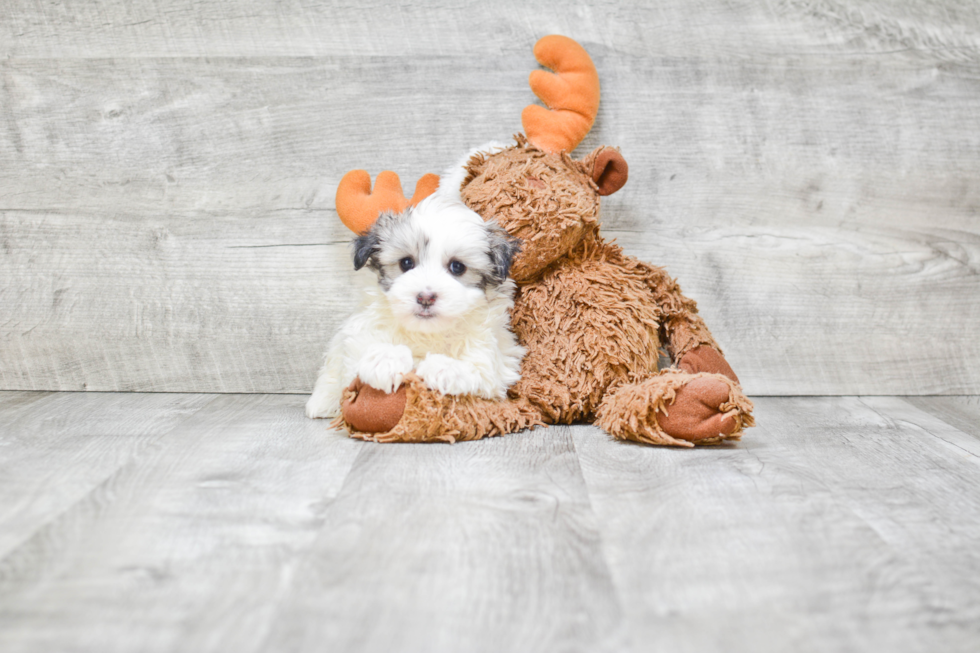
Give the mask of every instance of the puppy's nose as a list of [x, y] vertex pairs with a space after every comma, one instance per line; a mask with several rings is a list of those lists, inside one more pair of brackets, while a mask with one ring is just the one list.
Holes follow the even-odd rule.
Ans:
[[432, 306], [435, 302], [437, 298], [437, 294], [430, 292], [422, 292], [417, 295], [417, 303], [423, 307], [428, 308]]

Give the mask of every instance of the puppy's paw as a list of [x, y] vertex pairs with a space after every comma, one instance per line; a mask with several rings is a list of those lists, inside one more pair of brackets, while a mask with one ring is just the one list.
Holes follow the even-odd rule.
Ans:
[[428, 354], [418, 367], [416, 372], [429, 388], [448, 395], [475, 394], [479, 389], [481, 380], [477, 369], [471, 364], [438, 354]]
[[404, 375], [411, 371], [414, 363], [411, 351], [406, 345], [373, 345], [361, 359], [358, 366], [358, 377], [369, 386], [387, 393], [392, 393], [401, 385]]

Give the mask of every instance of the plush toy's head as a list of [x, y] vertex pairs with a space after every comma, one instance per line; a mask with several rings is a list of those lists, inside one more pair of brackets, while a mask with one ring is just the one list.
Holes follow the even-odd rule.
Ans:
[[540, 149], [518, 136], [516, 145], [493, 154], [476, 154], [467, 164], [467, 175], [462, 184], [461, 195], [466, 204], [486, 219], [493, 219], [509, 233], [522, 241], [522, 252], [514, 259], [511, 275], [518, 282], [530, 280], [598, 229], [600, 197], [617, 191], [626, 181], [626, 163], [618, 150], [601, 146], [580, 160], [573, 160], [566, 152], [550, 153]]
[[[538, 62], [555, 72], [532, 71], [529, 81], [532, 91], [548, 106], [530, 105], [523, 110], [522, 121], [526, 137], [518, 135], [514, 146], [492, 153], [475, 155], [467, 164], [467, 173], [459, 190], [465, 203], [487, 220], [493, 220], [522, 242], [522, 252], [514, 259], [510, 274], [516, 282], [528, 281], [598, 230], [600, 196], [614, 193], [626, 183], [629, 166], [616, 148], [599, 147], [578, 161], [568, 156], [590, 131], [598, 111], [600, 92], [598, 74], [587, 52], [574, 40], [554, 34], [540, 39], [533, 50]], [[397, 176], [388, 171], [379, 175], [373, 192], [367, 172], [353, 171], [343, 178], [337, 194], [337, 208], [342, 220], [355, 232], [364, 233], [382, 209], [401, 211], [435, 191], [439, 181], [432, 174], [422, 178], [411, 201], [404, 198]]]
[[532, 105], [523, 110], [522, 120], [527, 137], [516, 136], [516, 145], [492, 154], [479, 154], [470, 159], [460, 191], [464, 202], [487, 219], [494, 219], [512, 235], [523, 240], [523, 252], [513, 261], [512, 276], [518, 282], [530, 280], [598, 229], [600, 196], [618, 191], [627, 181], [628, 167], [622, 155], [614, 148], [600, 147], [578, 161], [568, 155], [590, 131], [598, 110], [600, 92], [598, 75], [589, 55], [578, 43], [561, 35], [541, 38], [534, 49], [537, 61], [555, 72], [533, 71], [529, 80], [532, 90], [549, 108]]

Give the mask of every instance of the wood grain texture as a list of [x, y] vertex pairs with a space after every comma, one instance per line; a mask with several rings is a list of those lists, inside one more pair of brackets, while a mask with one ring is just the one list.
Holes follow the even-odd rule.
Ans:
[[[980, 440], [954, 427], [943, 406], [974, 410], [980, 398], [928, 398], [929, 411], [902, 397], [761, 398], [756, 402], [760, 425], [735, 445], [682, 451], [614, 441], [593, 426], [560, 427], [458, 445], [379, 445], [351, 440], [303, 416], [300, 395], [203, 395], [0, 392], [0, 649], [6, 653], [148, 651], [675, 651], [722, 652], [812, 651], [973, 652], [980, 637], [980, 485]], [[30, 524], [7, 509], [30, 505], [36, 517]]]
[[[357, 443], [303, 417], [301, 397], [276, 395], [209, 396], [205, 407], [98, 483], [0, 560], [0, 649], [7, 651], [77, 650], [92, 651], [166, 651], [255, 650], [271, 626], [283, 591], [291, 582], [299, 554], [311, 545], [323, 523], [323, 514], [339, 491], [359, 448]], [[113, 402], [130, 402], [129, 417], [136, 424], [144, 416], [136, 397], [174, 400], [172, 395], [123, 395], [115, 400], [88, 394], [68, 396], [94, 412], [111, 411]], [[68, 443], [61, 456], [50, 459], [45, 472], [51, 477], [92, 464]], [[40, 411], [32, 417], [48, 438], [59, 438], [59, 429]], [[119, 458], [130, 446], [119, 434], [108, 453]], [[71, 406], [62, 405], [53, 414], [68, 420]], [[48, 482], [46, 494], [55, 497], [61, 490]], [[4, 503], [12, 489], [4, 485]]]
[[975, 438], [980, 442], [980, 399], [976, 396], [951, 396], [949, 397], [906, 397], [905, 400], [917, 408], [931, 415], [940, 419], [958, 430]]
[[331, 240], [320, 233], [320, 220], [282, 213], [271, 219], [140, 217], [74, 216], [17, 212], [0, 218], [10, 229], [1, 292], [7, 337], [0, 346], [0, 383], [9, 387], [43, 387], [52, 383], [73, 389], [177, 391], [188, 386], [222, 391], [305, 390], [319, 366], [330, 334], [355, 301], [350, 284], [350, 265], [346, 239]]
[[159, 1], [149, 2], [4, 3], [0, 11], [0, 228], [0, 388], [304, 393], [310, 388], [328, 337], [353, 304], [343, 228], [336, 221], [332, 196], [341, 175], [350, 168], [397, 169], [406, 184], [453, 161], [470, 146], [518, 131], [520, 109], [533, 98], [525, 85], [534, 40], [551, 31], [579, 38], [596, 60], [605, 94], [597, 122], [579, 153], [602, 144], [620, 145], [632, 171], [628, 186], [604, 202], [605, 228], [634, 254], [667, 267], [698, 304], [751, 395], [980, 393], [980, 343], [970, 335], [980, 315], [980, 112], [980, 8], [973, 2], [782, 0], [754, 6], [710, 0], [671, 0], [648, 6], [504, 2], [474, 6]]
[[204, 395], [144, 394], [138, 395], [102, 394], [94, 395], [31, 393], [0, 394], [0, 498], [0, 557], [7, 555], [32, 537], [41, 529], [80, 502], [121, 468], [137, 459], [182, 421], [212, 399]]
[[5, 57], [78, 58], [169, 56], [322, 56], [355, 54], [361, 56], [455, 56], [462, 51], [494, 56], [506, 51], [526, 52], [543, 33], [563, 33], [575, 39], [641, 55], [652, 51], [673, 56], [776, 55], [789, 51], [812, 52], [816, 44], [878, 52], [915, 48], [954, 61], [979, 61], [980, 9], [970, 0], [947, 0], [925, 3], [903, 0], [776, 0], [764, 4], [720, 2], [716, 0], [666, 0], [653, 4], [625, 4], [609, 0], [569, 3], [547, 0], [533, 3], [503, 2], [453, 5], [429, 0], [415, 2], [303, 3], [293, 0], [162, 0], [134, 3], [123, 0], [71, 0], [43, 6], [28, 0], [8, 0], [2, 7], [0, 50]]
[[330, 505], [319, 538], [296, 571], [295, 580], [265, 646], [269, 650], [320, 651], [326, 646], [337, 651], [619, 651], [628, 646], [621, 620], [622, 609], [612, 585], [572, 442], [566, 431], [550, 429], [453, 446], [365, 444], [337, 500]]
[[682, 451], [624, 446], [587, 427], [571, 427], [605, 549], [635, 640], [663, 650], [690, 651], [737, 650], [771, 651], [880, 650], [905, 651], [973, 651], [980, 640], [980, 585], [974, 572], [980, 568], [980, 554], [972, 544], [980, 535], [980, 491], [976, 483], [980, 453], [955, 446], [955, 429], [896, 398], [762, 398], [756, 402], [759, 427], [736, 447]]
[[[976, 419], [976, 406], [965, 406], [952, 401], [932, 404], [925, 402], [923, 406], [919, 405], [916, 397], [901, 401], [895, 398], [869, 397], [866, 402], [877, 409], [886, 411], [895, 419], [900, 419], [929, 433], [940, 440], [951, 452], [964, 459], [972, 462], [980, 461], [980, 420]], [[975, 419], [965, 418], [972, 412]], [[932, 399], [930, 396], [921, 399]]]

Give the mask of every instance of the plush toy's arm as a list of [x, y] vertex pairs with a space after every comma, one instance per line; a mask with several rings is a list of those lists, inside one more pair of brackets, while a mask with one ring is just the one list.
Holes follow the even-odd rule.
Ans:
[[698, 313], [695, 301], [683, 295], [677, 282], [662, 268], [641, 263], [645, 269], [648, 284], [656, 301], [663, 311], [661, 326], [661, 339], [676, 367], [690, 373], [706, 372], [720, 373], [738, 383], [738, 378], [723, 356], [718, 346], [704, 321]]

